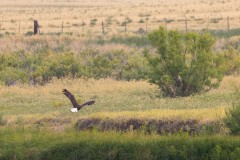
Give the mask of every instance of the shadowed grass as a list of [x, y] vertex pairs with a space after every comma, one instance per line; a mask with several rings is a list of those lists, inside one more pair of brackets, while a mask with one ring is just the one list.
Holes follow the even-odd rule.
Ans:
[[239, 153], [240, 140], [239, 137], [225, 136], [200, 136], [194, 137], [179, 133], [175, 135], [162, 136], [152, 135], [145, 135], [140, 133], [130, 132], [125, 134], [113, 132], [108, 132], [100, 133], [95, 131], [89, 132], [77, 132], [70, 130], [60, 133], [51, 132], [43, 130], [39, 130], [38, 128], [26, 129], [23, 126], [16, 129], [9, 128], [0, 130], [0, 149], [0, 159], [7, 160], [16, 159], [45, 159], [43, 160], [52, 159], [50, 160], [57, 159], [111, 159], [185, 159], [191, 157], [195, 159], [213, 159], [214, 156], [224, 157], [224, 155], [231, 156], [231, 159], [235, 159]]

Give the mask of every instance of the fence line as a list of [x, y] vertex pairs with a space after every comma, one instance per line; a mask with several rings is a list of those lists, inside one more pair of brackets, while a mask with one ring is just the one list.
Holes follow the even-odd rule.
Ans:
[[[160, 26], [164, 26], [168, 29], [178, 29], [183, 31], [187, 31], [196, 30], [196, 31], [203, 30], [223, 30], [228, 31], [232, 29], [236, 29], [240, 28], [240, 24], [239, 17], [237, 21], [236, 19], [230, 17], [222, 18], [209, 18], [209, 16], [205, 19], [190, 19], [185, 16], [185, 18], [176, 20], [172, 19], [167, 19], [167, 18], [154, 22], [150, 22], [146, 19], [141, 21], [135, 22], [129, 22], [126, 18], [122, 23], [114, 21], [110, 21], [112, 22], [92, 20], [87, 24], [83, 19], [77, 23], [77, 21], [70, 23], [66, 20], [53, 21], [47, 20], [43, 21], [39, 20], [39, 26], [41, 33], [45, 34], [52, 33], [69, 33], [86, 34], [90, 33], [99, 35], [123, 33], [125, 32], [139, 34], [143, 34], [147, 32], [157, 28]], [[7, 34], [11, 33], [16, 34], [23, 34], [30, 33], [34, 31], [33, 22], [33, 20], [18, 20], [4, 21], [4, 17], [2, 15], [2, 21], [0, 21], [0, 34]]]

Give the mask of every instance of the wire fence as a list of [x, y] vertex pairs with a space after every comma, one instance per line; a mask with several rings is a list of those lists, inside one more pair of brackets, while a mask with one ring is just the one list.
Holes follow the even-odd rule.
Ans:
[[[223, 31], [227, 31], [240, 28], [240, 17], [222, 17], [210, 18], [208, 17], [204, 19], [202, 18], [197, 19], [195, 18], [188, 18], [186, 17], [181, 19], [167, 19], [167, 18], [155, 21], [151, 21], [146, 18], [144, 18], [136, 22], [130, 21], [128, 18], [121, 22], [115, 20], [101, 21], [94, 19], [90, 21], [78, 20], [72, 20], [70, 21], [58, 19], [59, 20], [42, 20], [38, 21], [39, 25], [39, 29], [40, 33], [45, 34], [64, 33], [86, 35], [113, 35], [121, 33], [144, 34], [159, 27], [160, 26], [164, 26], [168, 29], [176, 29], [184, 31], [199, 31], [204, 30]], [[3, 16], [1, 21], [0, 19], [0, 34], [29, 34], [33, 33], [34, 27], [33, 19], [27, 20], [12, 20], [4, 21]]]

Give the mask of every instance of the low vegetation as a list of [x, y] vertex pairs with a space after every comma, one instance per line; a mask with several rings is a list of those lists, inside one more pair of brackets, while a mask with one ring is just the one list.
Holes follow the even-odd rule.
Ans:
[[95, 78], [95, 79], [111, 77], [115, 79], [121, 80], [142, 79], [145, 77], [148, 70], [147, 62], [141, 54], [133, 53], [127, 53], [121, 50], [117, 50], [110, 52], [102, 53], [96, 50], [84, 50], [77, 53], [66, 52], [58, 53], [45, 50], [37, 53], [29, 53], [22, 50], [19, 51], [1, 54], [0, 63], [0, 82], [6, 85], [13, 85], [17, 83], [42, 84], [50, 81], [53, 77], [62, 78], [66, 77], [79, 78]]
[[213, 160], [227, 159], [236, 160], [239, 158], [240, 151], [239, 147], [240, 145], [240, 141], [239, 137], [223, 136], [219, 137], [213, 136], [190, 136], [187, 134], [167, 135], [163, 136], [151, 135], [144, 135], [140, 133], [130, 132], [126, 134], [111, 132], [100, 133], [95, 131], [91, 132], [77, 132], [70, 130], [63, 133], [57, 133], [36, 129], [25, 129], [21, 127], [15, 129], [4, 129], [0, 130], [0, 147], [5, 149], [0, 151], [0, 158], [4, 160], [17, 159], [42, 159], [46, 160], [86, 159], [148, 159], [152, 160], [159, 159], [189, 159], [190, 156], [192, 159]]
[[230, 109], [226, 110], [226, 117], [224, 118], [224, 122], [226, 126], [230, 129], [230, 133], [236, 135], [240, 135], [240, 118], [239, 120], [240, 114], [240, 107], [239, 96], [239, 92], [237, 95], [237, 99], [233, 105]]

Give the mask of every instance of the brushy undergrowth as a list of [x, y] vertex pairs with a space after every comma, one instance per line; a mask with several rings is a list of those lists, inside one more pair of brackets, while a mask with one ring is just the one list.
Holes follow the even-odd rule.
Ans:
[[111, 77], [114, 79], [123, 80], [130, 80], [134, 79], [137, 80], [145, 78], [148, 70], [147, 62], [141, 54], [135, 53], [128, 53], [121, 50], [115, 50], [108, 52], [103, 53], [96, 50], [84, 50], [78, 53], [66, 52], [59, 53], [50, 51], [48, 49], [35, 53], [29, 53], [25, 51], [21, 50], [14, 52], [0, 54], [0, 83], [4, 83], [6, 85], [14, 85], [18, 82], [22, 83], [35, 84], [44, 84], [48, 82], [54, 78], [54, 77], [59, 78], [67, 77], [80, 78], [93, 78], [97, 79]]
[[[150, 46], [150, 42], [146, 36], [140, 37], [121, 37], [115, 36], [104, 39], [102, 38], [83, 40], [77, 36], [69, 36], [63, 35], [55, 36], [45, 35], [47, 36], [39, 35], [37, 36], [28, 37], [20, 36], [7, 36], [0, 39], [1, 46], [0, 47], [0, 85], [16, 85], [17, 83], [32, 84], [44, 84], [55, 78], [71, 77], [74, 78], [93, 78], [97, 79], [110, 77], [119, 80], [135, 80], [146, 79], [150, 71], [150, 67], [146, 58], [143, 53], [143, 48], [149, 50], [149, 54], [153, 54], [155, 49]], [[222, 71], [226, 71], [227, 75], [238, 74], [240, 69], [239, 52], [238, 46], [239, 40], [232, 40], [226, 41], [219, 40], [215, 45], [215, 50], [221, 58], [218, 64], [222, 64]]]
[[54, 160], [91, 159], [147, 159], [151, 160], [160, 159], [186, 159], [223, 160], [227, 159], [236, 160], [239, 158], [240, 150], [240, 141], [239, 137], [223, 136], [190, 136], [187, 134], [181, 134], [161, 136], [153, 135], [145, 135], [140, 133], [130, 132], [122, 134], [123, 133], [108, 132], [100, 133], [95, 131], [89, 132], [78, 132], [71, 130], [59, 133], [46, 131], [47, 130], [40, 130], [37, 128], [33, 129], [24, 129], [24, 127], [19, 127], [16, 129], [9, 128], [0, 130], [0, 143], [0, 159], [4, 160], [21, 159], [34, 159]]
[[[0, 48], [0, 84], [11, 85], [15, 85], [16, 83], [43, 84], [50, 81], [54, 77], [61, 78], [65, 77], [82, 78], [93, 78], [97, 79], [110, 77], [119, 80], [121, 79], [128, 80], [136, 79], [135, 80], [143, 79], [146, 77], [148, 69], [147, 63], [142, 53], [141, 48], [126, 44], [120, 44], [106, 40], [103, 44], [99, 44], [98, 40], [86, 40], [84, 41], [77, 37], [65, 36], [63, 35], [58, 37], [54, 36], [38, 36], [26, 38], [27, 37], [7, 37], [0, 40], [3, 45]], [[138, 38], [133, 38], [132, 43], [137, 42]], [[13, 40], [15, 43], [11, 44]]]

